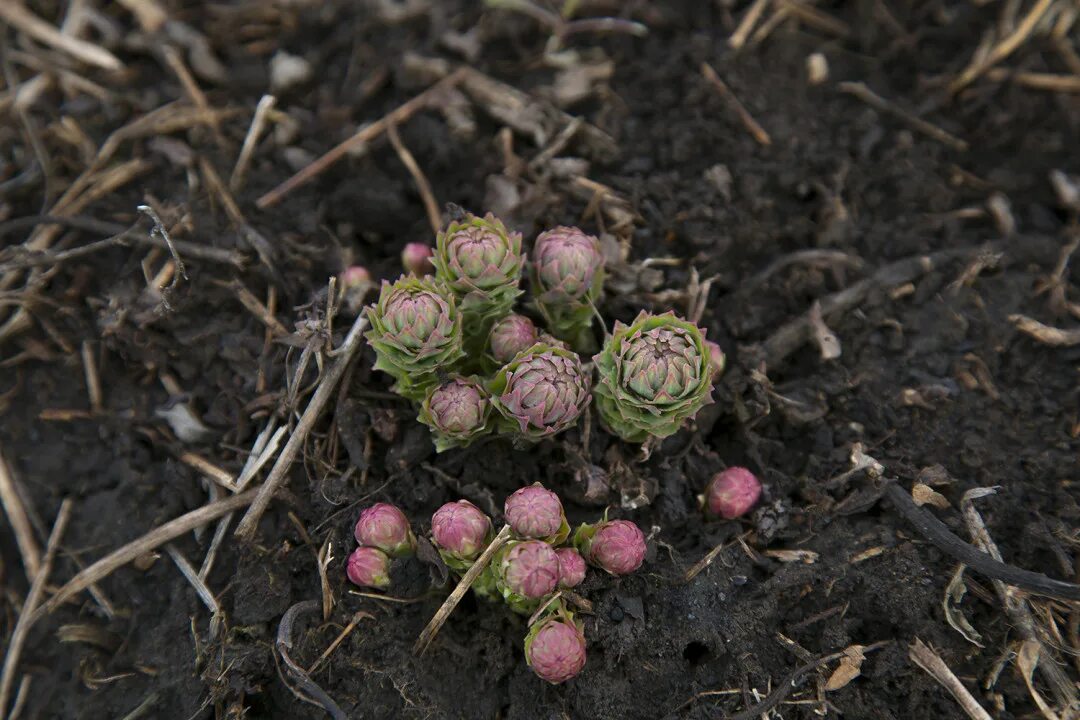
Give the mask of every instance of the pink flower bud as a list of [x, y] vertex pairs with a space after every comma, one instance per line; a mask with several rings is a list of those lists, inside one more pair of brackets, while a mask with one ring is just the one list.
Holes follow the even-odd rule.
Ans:
[[378, 503], [363, 511], [355, 527], [354, 534], [359, 545], [378, 548], [392, 557], [402, 557], [410, 555], [415, 551], [416, 541], [405, 515], [395, 506], [385, 503]]
[[604, 521], [592, 529], [591, 537], [586, 537], [581, 544], [582, 554], [587, 561], [613, 575], [624, 575], [636, 571], [643, 562], [646, 550], [645, 538], [640, 529], [632, 522], [625, 520]]
[[524, 538], [549, 538], [557, 534], [562, 528], [564, 521], [563, 508], [557, 495], [538, 484], [518, 489], [506, 499], [504, 509], [506, 521], [518, 536]]
[[706, 340], [705, 344], [709, 352], [710, 362], [714, 379], [720, 376], [723, 372], [726, 366], [726, 355], [718, 344], [712, 341]]
[[529, 348], [537, 342], [538, 336], [536, 327], [528, 317], [516, 314], [510, 314], [495, 323], [489, 337], [489, 344], [492, 357], [499, 363], [504, 364], [510, 361], [520, 352]]
[[389, 568], [391, 562], [389, 557], [379, 549], [371, 547], [358, 547], [349, 557], [347, 561], [347, 576], [351, 582], [361, 587], [369, 587], [379, 589], [385, 589], [390, 585]]
[[560, 566], [558, 557], [553, 549], [547, 543], [537, 540], [528, 540], [512, 544], [504, 555], [498, 571], [505, 586], [510, 592], [528, 599], [540, 598], [554, 591], [558, 583], [560, 575]]
[[365, 267], [354, 265], [345, 269], [339, 276], [339, 289], [342, 305], [353, 315], [358, 314], [362, 308], [366, 296], [374, 286], [370, 273]]
[[762, 487], [757, 477], [745, 467], [731, 467], [713, 476], [706, 490], [706, 503], [709, 514], [727, 519], [734, 519], [747, 513], [757, 502], [760, 496]]
[[525, 651], [527, 662], [540, 678], [552, 684], [559, 684], [576, 676], [584, 667], [586, 660], [586, 645], [584, 635], [575, 625], [562, 620], [552, 619], [545, 622], [536, 632], [531, 632], [527, 638]]
[[460, 559], [467, 560], [475, 559], [486, 546], [491, 529], [490, 519], [476, 506], [465, 500], [445, 504], [436, 511], [432, 518], [432, 534], [435, 544], [440, 548]]
[[560, 571], [559, 586], [567, 589], [575, 587], [584, 580], [586, 572], [586, 564], [581, 555], [574, 548], [567, 547], [556, 550]]
[[411, 273], [419, 277], [434, 273], [434, 267], [431, 261], [434, 252], [432, 247], [424, 243], [412, 242], [405, 245], [401, 255], [402, 264], [407, 273]]

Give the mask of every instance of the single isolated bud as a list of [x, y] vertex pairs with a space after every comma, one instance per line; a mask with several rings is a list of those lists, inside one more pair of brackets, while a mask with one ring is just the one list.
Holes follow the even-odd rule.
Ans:
[[491, 407], [487, 392], [474, 378], [455, 378], [449, 382], [432, 389], [423, 402], [418, 417], [419, 421], [429, 426], [432, 430], [437, 451], [441, 452], [452, 447], [465, 447], [478, 437], [488, 432]]
[[407, 272], [417, 276], [428, 275], [434, 273], [434, 266], [431, 260], [435, 250], [428, 244], [417, 242], [412, 242], [405, 245], [402, 251], [401, 257], [402, 265]]
[[556, 550], [559, 561], [560, 572], [559, 587], [569, 589], [577, 586], [584, 580], [586, 572], [586, 563], [578, 551], [570, 546]]
[[760, 481], [751, 471], [743, 467], [731, 467], [716, 474], [709, 483], [706, 490], [706, 506], [709, 514], [726, 519], [733, 519], [743, 515], [753, 508], [760, 496], [762, 488]]
[[378, 503], [362, 511], [353, 533], [359, 545], [373, 547], [381, 550], [391, 557], [403, 557], [412, 555], [416, 548], [416, 540], [410, 528], [408, 520], [401, 510], [394, 506], [386, 503]]
[[509, 544], [507, 549], [503, 554], [497, 572], [504, 588], [512, 594], [528, 599], [537, 599], [549, 594], [556, 589], [560, 575], [560, 566], [558, 557], [549, 544], [538, 540], [527, 540]]
[[548, 327], [555, 336], [570, 343], [574, 348], [583, 352], [595, 350], [595, 341], [591, 329], [595, 314], [594, 306], [602, 294], [604, 277], [604, 257], [598, 239], [574, 227], [560, 226], [544, 232], [537, 237], [532, 254], [533, 289], [539, 309], [545, 317]]
[[340, 298], [343, 305], [351, 315], [355, 316], [360, 312], [367, 295], [374, 286], [371, 275], [367, 269], [357, 264], [344, 269], [338, 278]]
[[705, 345], [708, 350], [713, 373], [713, 380], [719, 377], [723, 372], [726, 366], [726, 355], [717, 343], [712, 341], [706, 340]]
[[646, 545], [643, 533], [634, 523], [626, 520], [601, 521], [598, 525], [582, 525], [575, 534], [574, 542], [587, 562], [604, 570], [613, 575], [625, 575], [636, 571], [642, 564], [646, 551]]
[[384, 589], [390, 586], [389, 567], [391, 561], [385, 552], [373, 547], [360, 547], [352, 552], [347, 561], [347, 575], [350, 581], [358, 586], [379, 589]]
[[537, 483], [517, 490], [506, 499], [504, 507], [506, 522], [520, 538], [550, 538], [557, 535], [564, 528], [565, 518], [562, 505], [557, 495]]
[[473, 561], [486, 546], [491, 529], [490, 519], [476, 506], [465, 500], [444, 504], [432, 516], [432, 534], [435, 544], [453, 558], [464, 561]]
[[574, 623], [558, 618], [552, 617], [531, 629], [525, 640], [525, 653], [528, 664], [541, 679], [553, 684], [559, 684], [576, 676], [584, 667], [586, 660], [586, 644], [583, 632]]
[[538, 332], [533, 322], [527, 317], [517, 314], [510, 314], [495, 323], [489, 337], [489, 347], [492, 357], [500, 364], [504, 364], [510, 361], [519, 353], [529, 348], [538, 341]]

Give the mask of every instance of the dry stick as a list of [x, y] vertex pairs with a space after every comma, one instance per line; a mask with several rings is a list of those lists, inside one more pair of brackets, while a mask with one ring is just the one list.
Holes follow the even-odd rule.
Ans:
[[36, 610], [44, 592], [47, 578], [51, 570], [56, 553], [70, 516], [73, 501], [68, 497], [62, 502], [46, 546], [46, 552], [40, 570], [35, 576], [11, 636], [0, 677], [0, 715], [5, 713], [11, 693], [11, 686], [23, 646], [30, 630], [38, 616]]
[[[0, 501], [9, 520], [19, 548], [28, 583], [32, 583], [37, 576], [41, 565], [40, 550], [34, 536], [29, 518], [20, 496], [15, 487], [15, 482], [0, 450]], [[0, 706], [0, 712], [4, 707]]]
[[81, 354], [91, 411], [96, 414], [103, 410], [103, 393], [92, 345], [89, 341], [83, 341], [81, 348]]
[[1080, 344], [1080, 328], [1070, 329], [1061, 329], [1047, 325], [1029, 317], [1019, 314], [1012, 314], [1008, 318], [1016, 327], [1020, 331], [1032, 337], [1041, 343], [1052, 346], [1071, 346]]
[[985, 76], [990, 80], [996, 82], [1009, 81], [1028, 88], [1057, 92], [1072, 93], [1080, 93], [1080, 76], [1048, 73], [1009, 70], [1002, 68], [996, 68], [988, 71]]
[[465, 75], [465, 68], [460, 68], [406, 102], [387, 115], [366, 126], [351, 137], [336, 146], [309, 165], [259, 198], [256, 202], [257, 207], [264, 210], [278, 203], [283, 197], [323, 172], [351, 151], [376, 138], [385, 131], [389, 123], [401, 123], [421, 109], [437, 94], [457, 85]]
[[726, 101], [738, 115], [742, 123], [758, 143], [764, 146], [768, 146], [772, 143], [770, 136], [757, 122], [741, 102], [719, 76], [713, 67], [704, 61], [701, 66], [701, 72], [705, 79], [711, 83], [718, 92], [722, 99]]
[[1014, 31], [987, 54], [985, 58], [972, 62], [959, 77], [950, 84], [948, 90], [950, 94], [955, 94], [968, 85], [993, 66], [1008, 56], [1020, 46], [1028, 37], [1045, 14], [1053, 4], [1054, 0], [1038, 0]]
[[108, 576], [122, 566], [194, 529], [202, 526], [230, 512], [246, 506], [254, 500], [258, 490], [254, 489], [208, 504], [165, 523], [104, 557], [77, 574], [57, 591], [51, 599], [43, 605], [39, 614], [52, 612], [72, 596]]
[[23, 675], [13, 703], [10, 714], [7, 716], [7, 720], [17, 720], [25, 706], [29, 698], [30, 687], [34, 677], [28, 673]]
[[961, 152], [966, 152], [970, 146], [967, 142], [944, 130], [920, 118], [892, 102], [881, 97], [872, 91], [863, 82], [841, 82], [837, 86], [840, 91], [854, 96], [877, 110], [890, 114], [906, 123], [919, 132]]
[[[185, 65], [181, 56], [174, 47], [166, 45], [162, 51], [166, 62], [179, 80], [192, 103], [209, 114], [212, 114], [210, 106], [205, 94], [199, 86]], [[210, 122], [211, 129], [218, 147], [223, 150], [227, 149], [228, 144], [221, 130], [220, 118], [214, 117]]]
[[243, 142], [237, 161], [229, 180], [229, 188], [234, 193], [242, 188], [247, 170], [257, 144], [265, 128], [269, 115], [276, 103], [276, 97], [272, 95], [262, 95], [256, 107], [251, 124]]
[[389, 121], [386, 128], [387, 136], [399, 158], [406, 167], [413, 178], [423, 202], [433, 234], [438, 234], [442, 228], [442, 220], [438, 204], [434, 196], [429, 182], [413, 156], [401, 139], [395, 122]]
[[290, 334], [287, 328], [269, 312], [268, 308], [252, 293], [246, 288], [240, 280], [234, 280], [230, 282], [215, 281], [220, 286], [230, 289], [245, 308], [265, 325], [275, 336], [282, 337]]
[[468, 570], [422, 632], [413, 647], [413, 653], [418, 656], [422, 656], [427, 650], [441, 628], [476, 579], [487, 566], [495, 553], [510, 538], [510, 526], [503, 527], [484, 551]]
[[782, 7], [797, 17], [808, 25], [845, 39], [851, 35], [851, 29], [847, 24], [817, 9], [803, 3], [798, 0], [780, 0]]
[[347, 625], [328, 647], [324, 651], [319, 657], [306, 671], [308, 675], [313, 674], [319, 667], [356, 628], [362, 619], [375, 619], [375, 616], [367, 612], [361, 611], [357, 611]]
[[123, 63], [111, 53], [101, 47], [65, 34], [49, 23], [36, 16], [18, 2], [0, 2], [0, 19], [37, 40], [64, 52], [81, 61], [111, 71], [119, 70], [124, 67]]
[[168, 15], [164, 8], [155, 0], [117, 0], [118, 3], [133, 14], [143, 30], [148, 33], [156, 33], [168, 20]]
[[985, 711], [942, 659], [928, 646], [917, 637], [915, 641], [909, 648], [909, 656], [912, 661], [930, 675], [953, 696], [972, 720], [992, 720], [991, 716]]
[[299, 422], [282, 451], [263, 485], [258, 490], [258, 495], [238, 525], [234, 535], [239, 538], [250, 541], [254, 536], [259, 520], [266, 510], [271, 499], [286, 479], [286, 473], [333, 393], [338, 382], [360, 346], [364, 329], [367, 325], [366, 318], [362, 315], [356, 318], [340, 349], [336, 351], [334, 362], [327, 371], [325, 376], [309, 402]]
[[729, 39], [728, 43], [731, 48], [737, 50], [745, 44], [746, 40], [754, 26], [765, 10], [769, 3], [769, 0], [756, 0], [746, 13], [736, 30]]

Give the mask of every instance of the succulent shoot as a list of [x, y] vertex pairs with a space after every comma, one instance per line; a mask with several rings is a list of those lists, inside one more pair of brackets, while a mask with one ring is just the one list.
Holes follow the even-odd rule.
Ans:
[[569, 533], [569, 527], [566, 520], [561, 502], [557, 495], [537, 483], [517, 490], [506, 499], [504, 507], [506, 522], [518, 537], [528, 539], [542, 539], [554, 544], [560, 544]]
[[530, 613], [536, 609], [537, 601], [556, 590], [560, 576], [560, 564], [554, 549], [548, 543], [538, 540], [510, 541], [497, 553], [494, 568], [496, 586], [513, 610], [524, 613]]
[[593, 306], [602, 293], [604, 276], [602, 251], [598, 239], [585, 233], [578, 228], [561, 226], [541, 233], [536, 239], [532, 256], [533, 287], [538, 307], [547, 319], [549, 327], [555, 336], [582, 350], [596, 349], [589, 332], [595, 312]]
[[555, 550], [559, 560], [560, 575], [558, 587], [568, 589], [578, 586], [584, 579], [586, 574], [586, 563], [578, 551], [570, 546]]
[[430, 426], [437, 451], [441, 452], [453, 447], [465, 447], [482, 435], [488, 432], [491, 407], [487, 391], [473, 378], [456, 378], [444, 384], [431, 389], [422, 404], [418, 417], [419, 421]]
[[646, 551], [646, 545], [643, 533], [634, 523], [626, 520], [602, 521], [596, 525], [582, 524], [575, 533], [574, 544], [588, 563], [600, 568], [613, 575], [625, 575], [636, 571], [642, 564]]
[[572, 619], [552, 615], [534, 624], [525, 639], [525, 655], [528, 663], [537, 676], [550, 683], [558, 684], [566, 681], [578, 675], [586, 663], [586, 644], [583, 632]]
[[706, 508], [709, 515], [726, 519], [732, 519], [742, 516], [752, 509], [760, 497], [762, 486], [758, 478], [749, 470], [743, 467], [731, 467], [714, 475], [707, 487], [705, 496]]
[[358, 265], [353, 265], [342, 271], [338, 278], [339, 288], [339, 295], [341, 304], [351, 316], [356, 316], [361, 310], [367, 295], [374, 286], [371, 275], [367, 269]]
[[359, 547], [348, 556], [346, 571], [349, 580], [357, 586], [384, 589], [390, 586], [389, 569], [391, 560], [388, 555], [379, 549], [372, 547]]
[[432, 538], [447, 565], [456, 570], [466, 569], [478, 557], [489, 542], [492, 526], [489, 518], [476, 506], [464, 499], [442, 505], [432, 516]]
[[410, 528], [408, 520], [402, 511], [395, 506], [385, 503], [378, 503], [362, 511], [354, 530], [355, 539], [359, 545], [377, 548], [391, 557], [404, 557], [414, 554], [416, 547], [416, 539]]
[[510, 361], [519, 353], [529, 348], [538, 341], [538, 332], [533, 322], [527, 317], [517, 314], [510, 314], [497, 321], [493, 326], [488, 341], [488, 349], [491, 356], [500, 366]]
[[602, 351], [593, 358], [599, 377], [595, 390], [598, 412], [612, 432], [629, 442], [643, 442], [650, 437], [666, 437], [673, 434], [711, 400], [713, 364], [701, 329], [669, 312], [661, 315], [653, 315], [643, 311], [629, 326], [616, 322], [613, 335], [608, 339]]
[[431, 260], [434, 253], [433, 248], [428, 244], [417, 242], [412, 242], [405, 245], [402, 251], [401, 258], [402, 265], [406, 272], [419, 277], [421, 276], [433, 274], [434, 266]]
[[377, 359], [374, 367], [391, 375], [397, 380], [394, 390], [407, 398], [422, 401], [430, 388], [438, 383], [438, 370], [444, 370], [464, 355], [462, 348], [462, 322], [452, 295], [445, 286], [429, 277], [421, 278], [403, 276], [392, 284], [384, 281], [378, 301], [366, 309], [371, 328], [365, 336], [376, 351]]
[[706, 340], [705, 345], [708, 350], [713, 373], [712, 378], [715, 381], [723, 372], [726, 366], [726, 355], [718, 344], [712, 341]]
[[503, 425], [510, 433], [531, 441], [536, 441], [556, 434], [574, 425], [590, 399], [589, 384], [578, 356], [571, 351], [538, 342], [502, 367], [489, 384], [493, 404], [503, 419]]
[[468, 214], [463, 220], [451, 222], [444, 231], [437, 235], [435, 253], [432, 259], [437, 275], [454, 293], [466, 322], [466, 345], [481, 352], [493, 322], [510, 312], [516, 299], [521, 293], [519, 286], [525, 259], [521, 252], [522, 241], [521, 234], [510, 232], [503, 223], [490, 214], [482, 218]]

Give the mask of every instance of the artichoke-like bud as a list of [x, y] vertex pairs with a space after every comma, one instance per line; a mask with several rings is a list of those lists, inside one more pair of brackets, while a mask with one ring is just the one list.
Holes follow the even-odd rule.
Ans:
[[604, 259], [599, 240], [577, 228], [561, 226], [541, 233], [536, 239], [532, 256], [533, 287], [538, 307], [545, 316], [554, 335], [581, 350], [596, 349], [589, 331], [595, 313], [593, 306], [602, 294], [604, 274]]
[[489, 213], [483, 219], [469, 214], [463, 220], [451, 222], [444, 231], [437, 235], [435, 253], [432, 259], [437, 277], [445, 282], [455, 294], [465, 319], [466, 344], [472, 351], [481, 352], [493, 322], [510, 312], [516, 299], [521, 293], [519, 286], [525, 258], [521, 251], [522, 234], [510, 232], [503, 223]]
[[548, 490], [538, 483], [521, 488], [510, 495], [505, 501], [504, 512], [506, 522], [517, 536], [526, 539], [543, 539], [547, 542], [557, 545], [565, 539], [569, 532], [569, 528], [560, 499], [555, 493]]
[[340, 302], [350, 316], [356, 316], [361, 310], [367, 295], [374, 286], [370, 272], [363, 266], [353, 265], [341, 272], [338, 279]]
[[707, 513], [715, 517], [734, 519], [747, 513], [758, 501], [762, 488], [761, 482], [751, 471], [743, 467], [730, 467], [714, 476], [708, 484], [705, 495]]
[[517, 356], [499, 370], [489, 384], [493, 404], [504, 420], [504, 425], [509, 432], [531, 441], [549, 437], [574, 425], [590, 399], [589, 384], [581, 365], [580, 359], [574, 352], [542, 343], [538, 343]]
[[401, 255], [402, 265], [406, 272], [419, 277], [432, 274], [434, 270], [434, 266], [431, 260], [435, 251], [429, 244], [417, 242], [409, 242], [403, 249]]
[[438, 382], [438, 370], [445, 370], [462, 356], [462, 321], [452, 295], [444, 285], [429, 277], [420, 278], [403, 276], [392, 284], [384, 280], [378, 301], [365, 309], [372, 328], [365, 335], [377, 354], [376, 369], [386, 372], [396, 378], [395, 391], [408, 398], [419, 401], [423, 400], [428, 390]]
[[402, 511], [395, 506], [385, 503], [378, 503], [362, 511], [354, 530], [354, 535], [359, 545], [373, 547], [381, 550], [391, 557], [404, 557], [414, 554], [416, 547], [416, 539], [411, 530], [408, 520]]
[[617, 322], [613, 333], [600, 353], [593, 358], [600, 378], [595, 387], [599, 414], [612, 432], [629, 442], [642, 442], [651, 437], [666, 437], [673, 434], [704, 405], [711, 402], [713, 367], [702, 329], [669, 313], [654, 315], [642, 311], [630, 326]]
[[541, 679], [553, 684], [559, 684], [576, 676], [584, 667], [586, 660], [586, 643], [583, 631], [571, 618], [553, 614], [534, 624], [525, 638], [525, 654], [528, 664]]
[[430, 390], [423, 402], [418, 417], [419, 421], [430, 426], [437, 451], [442, 452], [452, 447], [465, 447], [490, 430], [491, 404], [486, 390], [474, 378], [457, 378]]
[[555, 591], [560, 577], [560, 567], [558, 557], [550, 545], [540, 540], [511, 541], [498, 552], [493, 566], [496, 585], [511, 608], [518, 612], [529, 613], [535, 610], [539, 599]]
[[726, 355], [718, 344], [712, 341], [706, 340], [705, 345], [709, 352], [709, 356], [713, 373], [712, 377], [714, 381], [723, 373], [726, 366]]
[[559, 587], [569, 589], [577, 586], [584, 580], [586, 573], [586, 563], [578, 551], [570, 546], [556, 550], [559, 561], [560, 572]]
[[387, 554], [375, 547], [359, 547], [351, 553], [347, 561], [346, 574], [351, 582], [361, 587], [368, 587], [378, 589], [384, 589], [390, 586], [389, 568], [391, 560]]
[[464, 499], [442, 505], [432, 516], [432, 535], [434, 543], [439, 549], [441, 555], [448, 566], [456, 570], [466, 570], [480, 554], [489, 542], [492, 528], [490, 519], [476, 506]]
[[499, 320], [493, 326], [488, 341], [488, 348], [491, 356], [500, 366], [510, 361], [519, 353], [529, 348], [538, 341], [538, 332], [533, 322], [527, 317], [517, 314], [510, 314]]
[[588, 563], [600, 568], [613, 575], [625, 575], [636, 571], [642, 564], [646, 551], [645, 537], [636, 524], [626, 520], [606, 520], [595, 525], [584, 524], [575, 532], [574, 544]]

